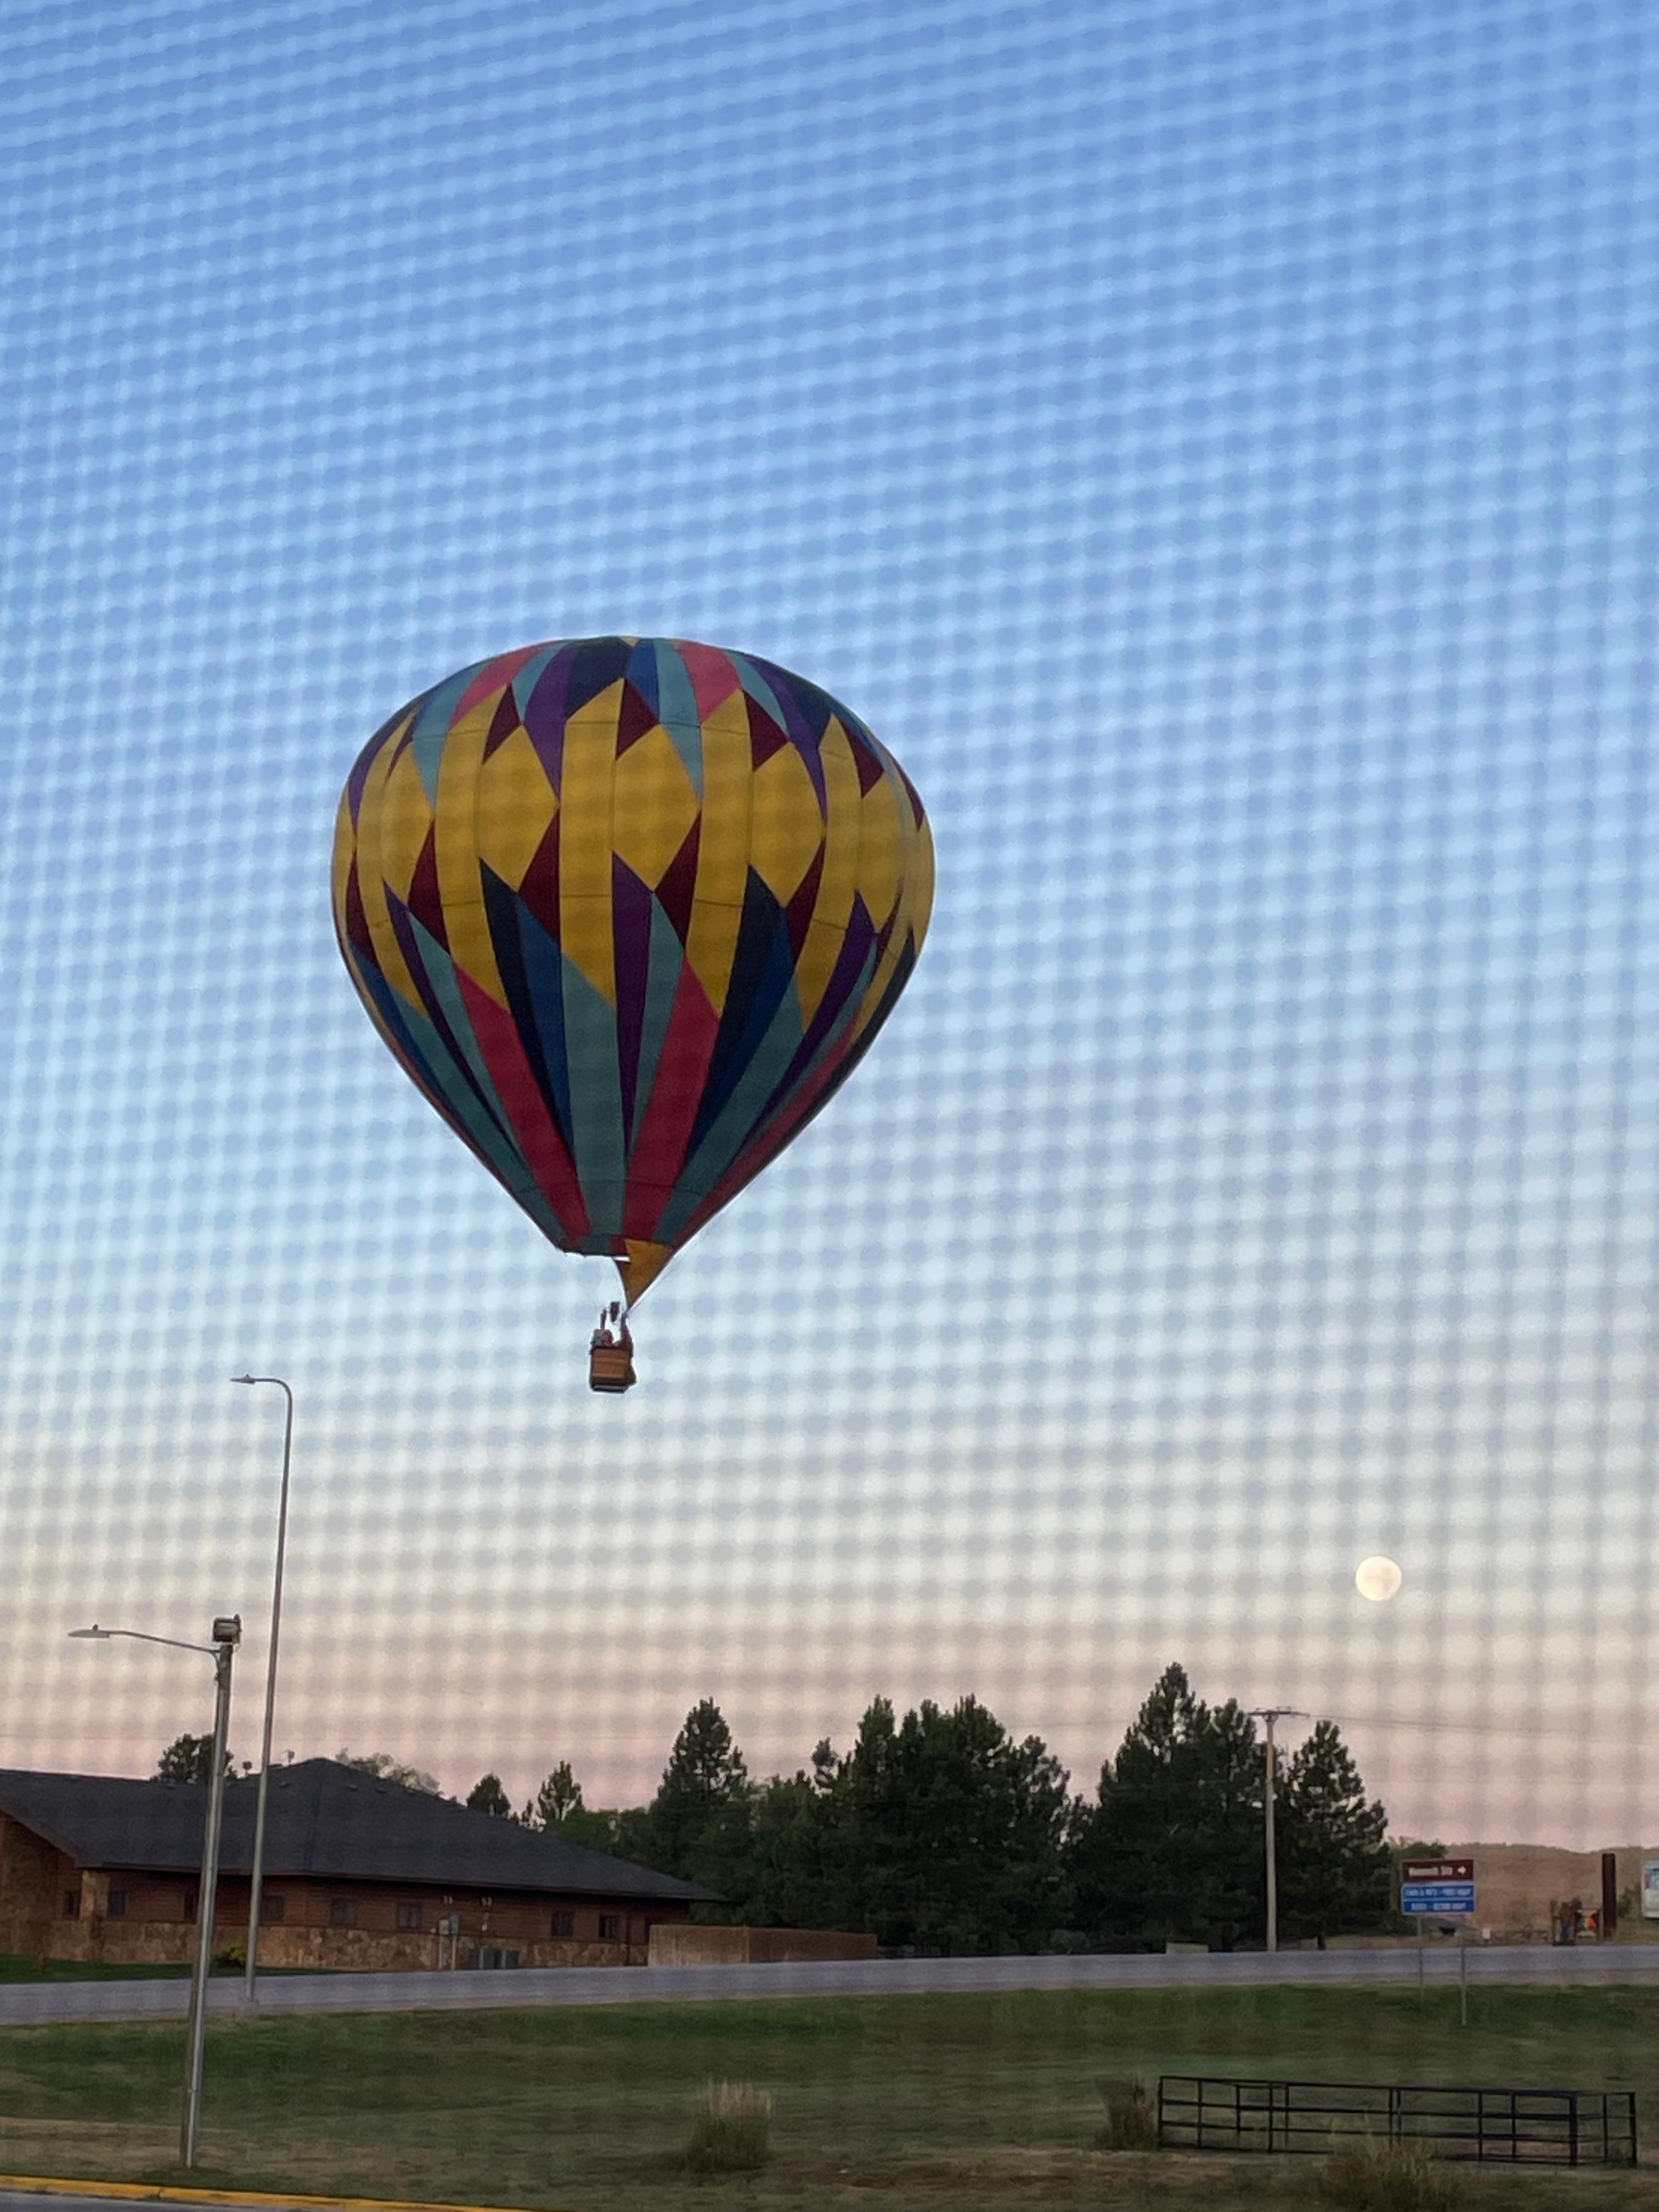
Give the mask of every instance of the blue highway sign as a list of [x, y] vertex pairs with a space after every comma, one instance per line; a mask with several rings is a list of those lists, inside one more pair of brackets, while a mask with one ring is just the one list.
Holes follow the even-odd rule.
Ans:
[[1474, 1883], [1401, 1884], [1401, 1909], [1405, 1915], [1472, 1915], [1476, 1908], [1476, 1890]]
[[1475, 1863], [1469, 1857], [1446, 1857], [1438, 1859], [1407, 1860], [1401, 1863], [1400, 1910], [1406, 1915], [1471, 1915], [1476, 1909]]

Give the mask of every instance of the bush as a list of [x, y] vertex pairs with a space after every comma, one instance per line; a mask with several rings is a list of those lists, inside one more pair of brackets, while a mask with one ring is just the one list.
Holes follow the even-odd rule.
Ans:
[[1114, 2150], [1146, 2150], [1158, 2148], [1158, 2115], [1144, 2082], [1135, 2078], [1126, 2086], [1103, 2083], [1101, 2087], [1106, 2106], [1106, 2121], [1098, 2138], [1100, 2148]]
[[211, 1963], [216, 1968], [241, 1970], [246, 1966], [246, 1945], [240, 1941], [223, 1944], [213, 1952]]
[[1431, 2153], [1416, 2145], [1367, 2141], [1349, 2145], [1330, 2156], [1318, 2179], [1319, 2192], [1328, 2203], [1357, 2212], [1453, 2212], [1461, 2200], [1452, 2179]]
[[772, 2094], [748, 2084], [708, 2081], [685, 2151], [686, 2164], [696, 2173], [756, 2172], [763, 2166], [767, 2159], [773, 2106]]

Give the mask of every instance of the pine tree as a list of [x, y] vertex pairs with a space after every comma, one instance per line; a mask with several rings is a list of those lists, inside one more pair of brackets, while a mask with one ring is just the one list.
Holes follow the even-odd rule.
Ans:
[[1198, 1740], [1204, 1847], [1194, 1877], [1194, 1900], [1196, 1927], [1212, 1947], [1230, 1952], [1243, 1940], [1265, 1938], [1266, 1914], [1264, 1759], [1253, 1719], [1232, 1699], [1208, 1711]]
[[701, 1879], [725, 1901], [721, 1905], [698, 1908], [698, 1918], [767, 1926], [809, 1927], [840, 1925], [834, 1901], [835, 1884], [826, 1867], [824, 1811], [814, 1784], [802, 1772], [790, 1778], [771, 1777], [740, 1807], [732, 1808], [706, 1832], [700, 1853]]
[[569, 1761], [562, 1761], [544, 1778], [535, 1797], [526, 1807], [520, 1818], [525, 1826], [546, 1831], [561, 1829], [572, 1814], [586, 1811], [581, 1785], [576, 1779]]
[[813, 1781], [800, 1783], [819, 1808], [812, 1835], [826, 1921], [873, 1931], [884, 1944], [953, 1954], [1043, 1946], [1067, 1913], [1063, 1838], [1070, 1811], [1066, 1774], [1039, 1738], [1015, 1741], [989, 1711], [969, 1695], [947, 1711], [927, 1701], [897, 1721], [888, 1700], [877, 1698], [865, 1714], [853, 1751], [842, 1761], [823, 1745], [815, 1757]]
[[[213, 1735], [185, 1734], [179, 1736], [160, 1753], [155, 1778], [161, 1782], [206, 1784], [211, 1777]], [[227, 1752], [223, 1769], [228, 1778], [234, 1775], [234, 1761]]]
[[469, 1794], [465, 1801], [466, 1808], [495, 1817], [511, 1819], [513, 1815], [510, 1801], [499, 1778], [491, 1772], [483, 1777]]
[[1097, 1807], [1079, 1808], [1073, 1844], [1079, 1923], [1098, 1941], [1159, 1948], [1171, 1939], [1200, 1940], [1226, 1950], [1261, 1931], [1265, 1921], [1265, 1867], [1261, 1844], [1261, 1760], [1254, 1723], [1232, 1699], [1213, 1711], [1195, 1696], [1183, 1668], [1171, 1663], [1154, 1686], [1115, 1756], [1102, 1769]]
[[1101, 1767], [1097, 1805], [1079, 1821], [1074, 1849], [1079, 1923], [1101, 1940], [1161, 1948], [1166, 1941], [1196, 1932], [1194, 1892], [1201, 1864], [1201, 1794], [1197, 1744], [1209, 1718], [1181, 1665], [1170, 1663], [1146, 1698], [1116, 1753]]
[[1322, 1721], [1298, 1747], [1285, 1772], [1278, 1824], [1279, 1890], [1282, 1923], [1288, 1934], [1316, 1936], [1322, 1949], [1328, 1935], [1386, 1928], [1392, 1911], [1392, 1877], [1385, 1809], [1379, 1801], [1367, 1801], [1361, 1775], [1334, 1723]]
[[745, 1762], [715, 1701], [704, 1698], [689, 1712], [674, 1744], [649, 1812], [648, 1844], [652, 1863], [659, 1870], [693, 1879], [704, 1840], [720, 1820], [746, 1804], [751, 1792]]

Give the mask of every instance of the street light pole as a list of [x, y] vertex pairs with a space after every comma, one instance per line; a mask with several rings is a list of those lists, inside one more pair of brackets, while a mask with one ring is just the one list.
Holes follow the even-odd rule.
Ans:
[[240, 1639], [241, 1619], [237, 1615], [214, 1619], [211, 1644], [206, 1646], [138, 1632], [94, 1626], [68, 1632], [75, 1638], [140, 1640], [208, 1654], [215, 1661], [216, 1700], [202, 1863], [197, 1900], [198, 1937], [188, 2012], [186, 2087], [180, 2135], [180, 2164], [192, 2169], [196, 2161], [203, 2081], [207, 1989], [211, 1964], [234, 1656]]
[[201, 2106], [208, 1981], [210, 1972], [223, 1802], [227, 1743], [234, 1656], [240, 1634], [240, 1616], [215, 1620], [216, 1715], [202, 1871], [198, 1903], [198, 1942], [189, 2009], [187, 2092], [180, 2138], [180, 2164], [187, 2169], [195, 2166]]
[[1275, 1954], [1278, 1948], [1278, 1893], [1275, 1814], [1276, 1784], [1276, 1746], [1274, 1730], [1279, 1718], [1308, 1717], [1295, 1709], [1283, 1708], [1251, 1709], [1250, 1717], [1261, 1718], [1264, 1724], [1265, 1781], [1264, 1803], [1265, 1815], [1266, 1899], [1266, 1950]]
[[268, 1653], [261, 1753], [255, 1811], [244, 1988], [245, 2002], [251, 2007], [257, 2002], [258, 1945], [260, 1929], [265, 1832], [284, 1571], [295, 1410], [293, 1389], [283, 1377], [246, 1375], [231, 1379], [244, 1385], [268, 1383], [283, 1389], [286, 1401], [284, 1445]]

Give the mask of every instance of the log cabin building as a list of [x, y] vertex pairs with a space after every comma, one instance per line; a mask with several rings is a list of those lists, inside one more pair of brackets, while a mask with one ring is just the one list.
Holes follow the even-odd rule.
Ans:
[[[266, 1829], [259, 1963], [269, 1967], [374, 1970], [646, 1964], [653, 1924], [689, 1922], [692, 1905], [710, 1896], [695, 1885], [321, 1758], [271, 1769]], [[58, 1960], [182, 1965], [192, 1959], [207, 1792], [202, 1784], [0, 1770], [0, 1950]], [[215, 1926], [216, 1951], [246, 1943], [256, 1780], [228, 1783]]]

